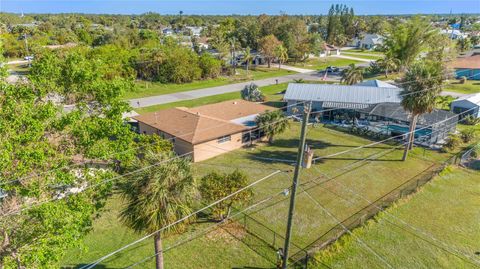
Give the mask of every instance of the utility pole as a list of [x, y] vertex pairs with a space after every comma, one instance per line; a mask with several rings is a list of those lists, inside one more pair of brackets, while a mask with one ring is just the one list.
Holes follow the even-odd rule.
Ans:
[[293, 218], [295, 206], [295, 201], [299, 174], [303, 160], [305, 148], [306, 140], [306, 132], [311, 106], [311, 102], [310, 102], [304, 106], [304, 107], [300, 140], [298, 150], [297, 158], [295, 167], [293, 180], [291, 192], [290, 202], [288, 214], [287, 225], [284, 248], [283, 256], [282, 269], [286, 269], [287, 267], [291, 234], [293, 222]]

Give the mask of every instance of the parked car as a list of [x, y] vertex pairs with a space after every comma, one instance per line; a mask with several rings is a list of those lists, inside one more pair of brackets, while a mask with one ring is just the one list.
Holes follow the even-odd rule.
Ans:
[[327, 72], [339, 72], [339, 68], [334, 66], [328, 66], [326, 69]]
[[28, 56], [24, 57], [24, 60], [30, 61], [34, 59], [34, 56]]

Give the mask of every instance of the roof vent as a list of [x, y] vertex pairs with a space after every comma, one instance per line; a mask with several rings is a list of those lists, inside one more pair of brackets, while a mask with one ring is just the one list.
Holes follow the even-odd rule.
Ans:
[[234, 101], [233, 104], [235, 105], [239, 102], [236, 101]]
[[198, 112], [195, 113], [198, 115], [200, 115], [200, 113]]

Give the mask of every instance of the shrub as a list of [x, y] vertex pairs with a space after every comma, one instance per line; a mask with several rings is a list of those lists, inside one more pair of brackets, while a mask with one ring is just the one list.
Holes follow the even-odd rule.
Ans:
[[455, 134], [451, 133], [453, 134], [449, 134], [449, 135], [446, 142], [443, 146], [442, 150], [446, 152], [448, 151], [452, 151], [459, 147], [460, 146], [462, 141], [459, 135]]
[[242, 89], [241, 94], [242, 99], [253, 102], [260, 102], [265, 101], [265, 97], [256, 84], [252, 83], [248, 85], [247, 85]]
[[480, 118], [477, 118], [472, 115], [467, 115], [467, 116], [463, 118], [463, 123], [467, 125], [476, 125], [480, 123]]
[[221, 61], [220, 61], [209, 54], [205, 53], [199, 57], [199, 66], [201, 70], [201, 75], [203, 79], [211, 78], [215, 78], [219, 76], [221, 72]]
[[467, 128], [469, 129], [465, 129], [461, 131], [460, 132], [460, 136], [462, 140], [464, 143], [468, 143], [472, 141], [475, 138], [476, 134], [476, 130], [473, 128]]

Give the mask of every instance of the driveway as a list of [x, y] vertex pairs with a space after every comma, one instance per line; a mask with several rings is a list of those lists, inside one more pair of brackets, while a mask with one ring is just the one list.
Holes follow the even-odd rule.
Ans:
[[[301, 73], [283, 76], [251, 81], [214, 87], [189, 91], [155, 96], [132, 99], [128, 100], [133, 109], [134, 108], [145, 107], [181, 101], [189, 100], [232, 92], [239, 92], [247, 85], [254, 83], [260, 87], [283, 83], [298, 79], [309, 80], [322, 80], [324, 76], [317, 71], [308, 70], [304, 69], [304, 73]], [[338, 78], [334, 76], [329, 76], [326, 80], [334, 81], [338, 81]]]

